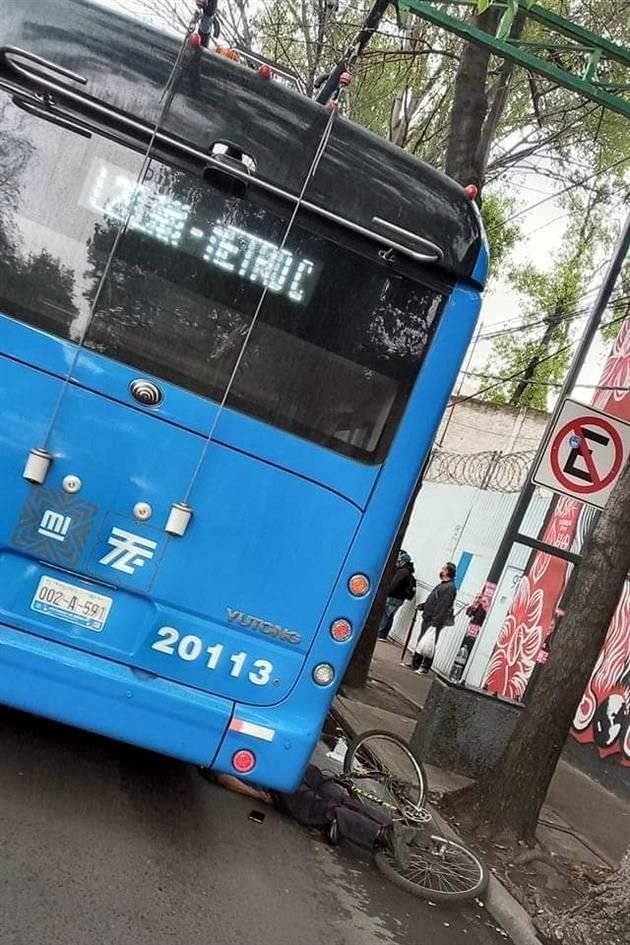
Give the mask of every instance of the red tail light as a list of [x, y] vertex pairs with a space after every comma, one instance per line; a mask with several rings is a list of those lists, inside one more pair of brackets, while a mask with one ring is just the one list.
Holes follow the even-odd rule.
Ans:
[[352, 635], [352, 624], [347, 620], [342, 618], [334, 621], [330, 628], [330, 636], [337, 642], [346, 642]]
[[232, 766], [239, 774], [246, 774], [253, 770], [256, 763], [256, 759], [254, 753], [245, 749], [236, 751], [232, 758]]
[[351, 577], [348, 583], [349, 590], [352, 595], [356, 597], [362, 597], [366, 595], [370, 588], [370, 583], [368, 578], [366, 575], [358, 573]]

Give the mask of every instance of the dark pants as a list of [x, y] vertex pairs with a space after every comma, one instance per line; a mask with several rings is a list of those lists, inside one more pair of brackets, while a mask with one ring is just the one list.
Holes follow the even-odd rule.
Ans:
[[344, 787], [335, 781], [323, 775], [319, 768], [310, 764], [297, 791], [292, 794], [273, 792], [274, 804], [282, 811], [304, 825], [324, 828], [336, 820], [340, 837], [369, 850], [374, 848], [381, 828], [391, 823], [389, 815], [378, 807], [370, 808], [353, 798]]
[[385, 608], [378, 631], [378, 639], [383, 640], [387, 638], [392, 627], [394, 618], [398, 610], [405, 601], [392, 597], [387, 598]]
[[[415, 670], [420, 669], [424, 669], [428, 672], [430, 670], [433, 663], [433, 657], [430, 658], [421, 656], [418, 654], [414, 653], [412, 657], [412, 668]], [[433, 624], [425, 619], [423, 620], [418, 640], [418, 644], [424, 634]], [[442, 628], [435, 628], [435, 637], [436, 647]]]

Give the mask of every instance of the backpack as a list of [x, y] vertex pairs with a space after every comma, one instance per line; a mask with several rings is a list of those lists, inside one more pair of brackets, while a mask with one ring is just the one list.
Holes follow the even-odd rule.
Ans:
[[409, 574], [409, 577], [405, 584], [403, 588], [404, 599], [408, 600], [412, 600], [416, 595], [416, 581], [413, 575]]

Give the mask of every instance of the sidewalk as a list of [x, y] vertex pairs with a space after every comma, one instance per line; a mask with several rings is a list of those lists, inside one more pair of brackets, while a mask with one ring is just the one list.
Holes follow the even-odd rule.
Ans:
[[[618, 864], [630, 843], [630, 812], [628, 805], [562, 759], [555, 774], [541, 814], [540, 836], [551, 850], [560, 855], [597, 866]], [[409, 741], [431, 686], [431, 677], [420, 677], [400, 665], [401, 650], [395, 645], [381, 643], [377, 645], [370, 671], [371, 683], [368, 703], [354, 699], [355, 693], [345, 693], [351, 698], [337, 697], [334, 708], [339, 719], [350, 731], [359, 732], [374, 728], [388, 729]], [[456, 790], [470, 782], [460, 775], [426, 765], [431, 793], [441, 794]]]

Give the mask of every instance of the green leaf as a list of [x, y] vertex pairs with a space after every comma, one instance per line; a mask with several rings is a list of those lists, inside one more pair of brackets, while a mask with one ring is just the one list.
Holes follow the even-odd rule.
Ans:
[[477, 0], [477, 6], [476, 11], [478, 15], [482, 14], [488, 9], [491, 4], [491, 0]]
[[497, 38], [502, 40], [507, 38], [509, 36], [516, 14], [518, 11], [518, 0], [507, 0], [507, 7], [499, 23], [496, 34]]

